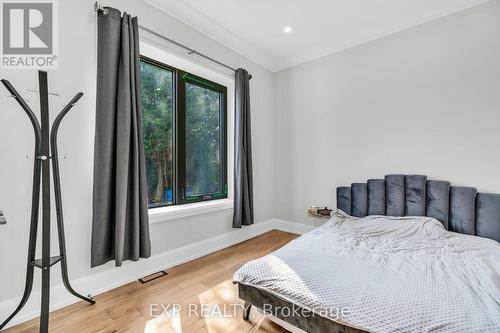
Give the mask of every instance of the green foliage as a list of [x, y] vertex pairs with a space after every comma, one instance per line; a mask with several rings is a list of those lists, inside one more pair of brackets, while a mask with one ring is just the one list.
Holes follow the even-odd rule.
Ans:
[[222, 120], [220, 117], [220, 93], [189, 83], [186, 83], [186, 188], [186, 192], [187, 196], [209, 194], [223, 191], [220, 182], [220, 124]]
[[143, 114], [144, 144], [146, 159], [148, 181], [149, 197], [150, 204], [161, 203], [166, 202], [165, 191], [172, 188], [173, 174], [173, 162], [172, 164], [173, 149], [173, 73], [169, 71], [141, 61], [141, 75], [142, 83], [141, 102]]
[[[174, 73], [169, 70], [141, 61], [141, 77], [142, 81], [141, 102], [143, 114], [144, 144], [146, 159], [146, 167], [148, 186], [149, 207], [173, 203], [167, 197], [167, 191], [172, 191], [173, 187], [174, 167], [173, 159], [174, 117]], [[221, 115], [221, 93], [199, 86], [199, 82], [190, 77], [184, 78], [195, 83], [185, 82], [186, 152], [186, 197], [218, 193], [225, 191], [221, 183], [221, 127], [222, 120]]]

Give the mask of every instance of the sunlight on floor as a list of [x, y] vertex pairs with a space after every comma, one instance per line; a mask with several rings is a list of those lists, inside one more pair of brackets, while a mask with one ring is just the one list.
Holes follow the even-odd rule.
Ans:
[[243, 303], [238, 297], [237, 286], [232, 283], [232, 280], [227, 280], [198, 295], [200, 304], [210, 304], [209, 316], [205, 318], [209, 332], [241, 332], [250, 330], [252, 328], [252, 324], [241, 320], [243, 313]]
[[175, 312], [171, 310], [168, 313], [148, 321], [145, 326], [144, 333], [182, 333], [181, 318], [179, 312]]
[[199, 294], [197, 302], [193, 304], [182, 304], [180, 311], [176, 311], [170, 310], [158, 317], [150, 320], [146, 323], [144, 333], [182, 333], [183, 326], [188, 330], [196, 323], [210, 333], [221, 332], [249, 332], [254, 327], [251, 323], [242, 320], [243, 312], [243, 303], [237, 296], [237, 286], [232, 283], [232, 280], [227, 280]]

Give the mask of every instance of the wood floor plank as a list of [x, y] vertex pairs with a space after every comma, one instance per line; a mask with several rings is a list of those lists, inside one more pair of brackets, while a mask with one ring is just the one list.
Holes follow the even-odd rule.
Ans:
[[[238, 298], [237, 286], [232, 283], [233, 274], [247, 262], [270, 253], [297, 237], [297, 235], [279, 231], [272, 231], [257, 237], [184, 264], [168, 269], [168, 275], [143, 285], [136, 281], [96, 296], [97, 303], [91, 306], [82, 301], [52, 312], [50, 319], [50, 332], [59, 333], [121, 332], [168, 333], [190, 333], [207, 332], [211, 333], [228, 332], [276, 333], [287, 331], [252, 310], [250, 321], [242, 320], [243, 302]], [[2, 331], [6, 333], [38, 333], [38, 318]], [[157, 317], [163, 310], [162, 306], [171, 308], [172, 304], [179, 304], [181, 310], [176, 316], [170, 314]], [[221, 315], [203, 316], [201, 308], [206, 305], [215, 310], [226, 310]], [[151, 307], [160, 306], [160, 310], [152, 316]]]

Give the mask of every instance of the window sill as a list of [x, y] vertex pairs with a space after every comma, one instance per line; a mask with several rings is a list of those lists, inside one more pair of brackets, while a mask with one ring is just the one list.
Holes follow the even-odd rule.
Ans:
[[154, 208], [149, 209], [149, 220], [150, 224], [183, 218], [191, 216], [200, 215], [212, 212], [224, 210], [233, 209], [233, 200], [229, 199], [222, 199], [220, 200], [215, 200], [175, 206]]

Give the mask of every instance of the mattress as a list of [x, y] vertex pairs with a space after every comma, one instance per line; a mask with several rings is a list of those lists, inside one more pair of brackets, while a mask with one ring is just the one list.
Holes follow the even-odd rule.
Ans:
[[494, 240], [446, 231], [440, 222], [430, 217], [401, 217], [371, 216], [356, 218], [336, 212], [326, 224], [294, 240], [273, 253], [246, 264], [233, 275], [235, 282], [263, 290], [279, 298], [297, 305], [341, 324], [373, 332], [500, 332], [500, 244]]

